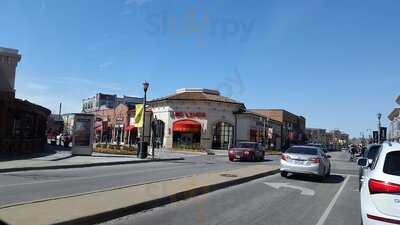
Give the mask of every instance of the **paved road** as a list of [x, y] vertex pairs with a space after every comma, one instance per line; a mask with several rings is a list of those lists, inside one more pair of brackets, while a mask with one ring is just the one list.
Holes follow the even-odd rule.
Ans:
[[215, 156], [197, 156], [189, 157], [183, 161], [159, 162], [138, 164], [96, 167], [75, 169], [49, 170], [41, 171], [19, 172], [0, 174], [0, 207], [6, 205], [52, 197], [63, 196], [128, 185], [135, 184], [164, 179], [174, 178], [212, 171], [220, 171], [242, 167], [257, 164], [277, 164], [280, 156], [268, 156], [264, 162], [237, 162], [233, 163], [228, 161], [227, 157]]
[[[201, 224], [225, 224], [230, 225], [241, 224], [302, 225], [349, 225], [360, 224], [360, 212], [358, 186], [356, 174], [357, 168], [354, 163], [346, 161], [346, 156], [341, 153], [334, 153], [333, 172], [349, 172], [332, 175], [327, 181], [319, 182], [311, 178], [300, 176], [292, 176], [287, 179], [283, 178], [278, 174], [237, 186], [218, 191], [144, 212], [124, 217], [104, 223], [103, 225], [151, 225], [155, 224], [172, 225]], [[283, 183], [285, 183], [285, 187], [277, 187]]]

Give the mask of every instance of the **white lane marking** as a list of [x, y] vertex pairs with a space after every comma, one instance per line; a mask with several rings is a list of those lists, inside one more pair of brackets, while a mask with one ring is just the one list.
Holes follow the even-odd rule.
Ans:
[[344, 174], [336, 173], [331, 175], [335, 175], [347, 177], [347, 176], [350, 177], [360, 177], [358, 175], [348, 174]]
[[306, 188], [298, 186], [290, 185], [286, 183], [270, 183], [267, 182], [263, 183], [271, 187], [276, 189], [280, 189], [281, 187], [294, 189], [299, 190], [301, 191], [301, 195], [312, 196], [313, 196], [315, 195], [315, 191], [311, 189]]
[[316, 225], [323, 225], [328, 217], [330, 213], [337, 201], [339, 197], [347, 183], [350, 177], [351, 176], [346, 176], [346, 178], [336, 194], [335, 194], [334, 198], [333, 198], [323, 214]]

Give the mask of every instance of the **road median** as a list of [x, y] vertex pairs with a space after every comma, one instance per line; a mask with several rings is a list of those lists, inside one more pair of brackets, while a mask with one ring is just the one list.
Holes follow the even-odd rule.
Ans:
[[217, 172], [201, 174], [176, 179], [157, 182], [96, 192], [80, 195], [35, 202], [3, 208], [0, 208], [0, 219], [10, 225], [22, 225], [26, 224], [35, 225], [57, 224], [58, 225], [81, 224], [92, 224], [102, 222], [124, 216], [189, 198], [231, 186], [240, 184], [277, 173], [279, 167], [270, 165], [256, 165], [243, 168], [221, 172]]
[[0, 168], [0, 173], [18, 172], [25, 171], [43, 170], [58, 169], [63, 169], [84, 168], [88, 167], [107, 166], [119, 165], [132, 164], [144, 163], [155, 162], [162, 162], [169, 161], [184, 160], [184, 158], [180, 157], [176, 157], [172, 158], [168, 158], [154, 159], [155, 160], [150, 159], [136, 160], [114, 161], [109, 162], [79, 163], [64, 164], [54, 165], [40, 165], [17, 167]]

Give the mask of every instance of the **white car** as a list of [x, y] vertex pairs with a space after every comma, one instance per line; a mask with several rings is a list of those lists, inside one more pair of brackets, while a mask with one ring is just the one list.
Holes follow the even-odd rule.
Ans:
[[362, 223], [365, 225], [377, 225], [400, 224], [400, 143], [384, 143], [378, 153], [376, 160], [371, 165], [371, 161], [366, 158], [359, 159], [358, 165], [363, 166], [367, 166], [367, 171], [364, 175], [363, 181], [360, 194]]

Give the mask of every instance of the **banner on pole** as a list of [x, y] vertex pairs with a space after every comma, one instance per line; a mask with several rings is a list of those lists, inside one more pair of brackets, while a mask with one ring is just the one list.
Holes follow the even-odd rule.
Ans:
[[144, 110], [143, 104], [136, 104], [136, 106], [135, 111], [136, 109], [135, 116], [135, 127], [143, 127]]

